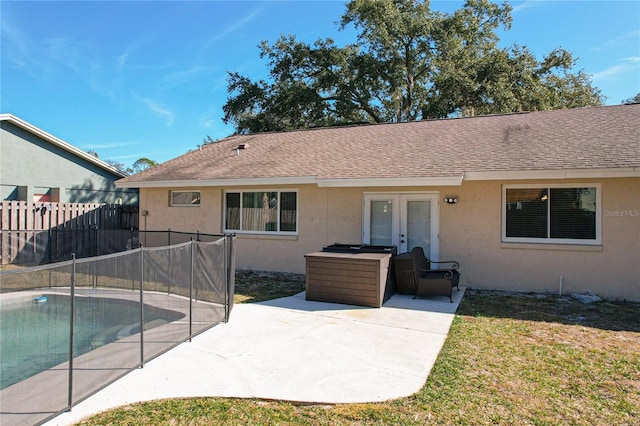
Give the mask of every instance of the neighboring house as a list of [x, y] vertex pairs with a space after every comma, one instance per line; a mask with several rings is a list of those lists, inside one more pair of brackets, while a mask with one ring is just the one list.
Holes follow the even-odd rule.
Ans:
[[640, 300], [640, 104], [372, 125], [232, 136], [115, 183], [120, 188], [140, 188], [140, 207], [149, 230], [168, 229], [237, 234], [237, 266], [241, 268], [304, 273], [305, 255], [333, 243], [396, 244], [400, 253], [420, 244], [432, 259], [459, 260], [463, 282], [472, 287], [537, 292], [593, 292], [609, 298]]
[[63, 141], [19, 118], [10, 114], [0, 114], [0, 200], [11, 200], [74, 203], [120, 203], [129, 205], [138, 203], [138, 189], [120, 189], [115, 187], [114, 182], [127, 175], [103, 161]]

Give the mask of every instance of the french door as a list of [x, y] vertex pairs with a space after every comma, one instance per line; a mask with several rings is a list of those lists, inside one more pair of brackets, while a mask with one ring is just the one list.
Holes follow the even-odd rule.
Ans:
[[423, 247], [425, 253], [431, 260], [438, 260], [439, 254], [439, 210], [438, 205], [439, 195], [435, 193], [364, 193], [363, 243], [375, 245], [396, 245], [399, 253], [406, 252], [417, 246]]

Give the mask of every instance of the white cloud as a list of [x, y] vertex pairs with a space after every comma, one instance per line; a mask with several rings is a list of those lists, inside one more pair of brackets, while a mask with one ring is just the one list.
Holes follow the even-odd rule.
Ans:
[[625, 44], [629, 41], [635, 42], [637, 46], [637, 44], [640, 40], [640, 30], [634, 31], [618, 36], [606, 41], [599, 46], [594, 48], [595, 51], [598, 51], [610, 49], [613, 47], [617, 47], [623, 44]]
[[260, 7], [251, 12], [232, 23], [224, 29], [216, 34], [207, 41], [204, 45], [202, 50], [206, 50], [218, 41], [237, 31], [260, 15], [261, 11]]
[[167, 74], [164, 78], [171, 81], [176, 82], [187, 80], [192, 76], [200, 73], [212, 71], [216, 69], [216, 67], [210, 66], [203, 66], [195, 65], [185, 70], [175, 71]]
[[82, 145], [82, 149], [86, 150], [90, 150], [107, 149], [125, 147], [130, 146], [134, 146], [138, 143], [134, 142], [116, 142], [112, 143], [94, 143]]
[[512, 13], [516, 13], [522, 10], [534, 7], [538, 3], [540, 3], [540, 0], [526, 0], [528, 1], [520, 2], [514, 2], [510, 5], [512, 5]]
[[156, 116], [165, 120], [165, 126], [169, 127], [173, 124], [175, 117], [175, 113], [166, 108], [159, 103], [151, 99], [145, 98], [140, 98], [141, 100], [152, 113]]
[[259, 15], [259, 9], [256, 9], [245, 16], [234, 22], [229, 26], [221, 32], [214, 36], [214, 39], [221, 39], [243, 27], [245, 25], [251, 21], [257, 16]]
[[611, 80], [616, 79], [623, 74], [633, 71], [635, 71], [637, 76], [640, 71], [640, 57], [629, 57], [623, 58], [620, 62], [601, 71], [592, 74], [592, 78], [594, 81]]
[[12, 25], [8, 20], [3, 18], [0, 21], [1, 36], [3, 40], [3, 56], [7, 57], [14, 65], [21, 68], [33, 61], [30, 54], [30, 46], [31, 42], [25, 34], [17, 28]]

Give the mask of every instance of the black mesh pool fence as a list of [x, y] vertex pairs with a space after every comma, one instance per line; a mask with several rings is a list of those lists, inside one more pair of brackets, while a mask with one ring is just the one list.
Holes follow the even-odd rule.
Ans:
[[170, 246], [136, 248], [124, 252], [2, 272], [1, 277], [0, 311], [2, 330], [0, 353], [2, 361], [0, 424], [40, 424], [65, 411], [144, 363], [217, 324], [228, 321], [233, 304], [235, 269], [235, 236], [228, 235], [208, 242], [191, 240]]

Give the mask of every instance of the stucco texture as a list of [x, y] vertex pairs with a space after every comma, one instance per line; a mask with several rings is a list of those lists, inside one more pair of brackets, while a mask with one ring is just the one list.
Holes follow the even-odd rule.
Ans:
[[[592, 291], [606, 298], [640, 300], [640, 178], [613, 178], [563, 181], [468, 181], [457, 187], [357, 188], [322, 188], [312, 185], [261, 188], [271, 190], [298, 190], [298, 234], [293, 236], [238, 234], [236, 267], [246, 269], [304, 273], [305, 267], [304, 255], [336, 242], [360, 242], [362, 238], [363, 194], [379, 191], [390, 192], [438, 192], [440, 201], [446, 195], [455, 194], [459, 200], [457, 204], [439, 203], [440, 226], [439, 231], [440, 259], [454, 259], [459, 261], [463, 284], [475, 288], [541, 292], [559, 292], [561, 281], [563, 293]], [[502, 184], [561, 184], [577, 185], [600, 184], [601, 200], [600, 212], [602, 242], [598, 245], [540, 244], [506, 243], [502, 241]], [[197, 207], [169, 207], [170, 188], [140, 188], [140, 210], [149, 214], [140, 218], [140, 229], [154, 230], [198, 231], [208, 233], [222, 233], [224, 188], [179, 188], [179, 190], [201, 190], [201, 204]], [[234, 188], [234, 190], [261, 190], [254, 188]]]

